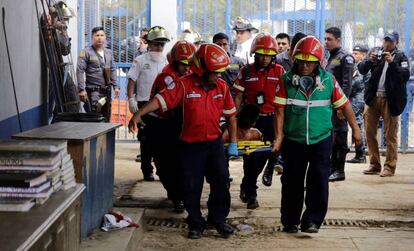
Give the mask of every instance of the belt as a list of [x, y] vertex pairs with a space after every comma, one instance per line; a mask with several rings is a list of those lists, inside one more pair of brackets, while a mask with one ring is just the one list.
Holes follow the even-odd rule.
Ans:
[[93, 91], [91, 92], [96, 91], [107, 91], [108, 89], [107, 87], [101, 86], [95, 86], [93, 87], [86, 87], [85, 89], [88, 91]]
[[386, 97], [386, 93], [384, 92], [376, 92], [376, 97]]
[[259, 116], [273, 116], [274, 114], [274, 112], [270, 112], [272, 113], [259, 113]]

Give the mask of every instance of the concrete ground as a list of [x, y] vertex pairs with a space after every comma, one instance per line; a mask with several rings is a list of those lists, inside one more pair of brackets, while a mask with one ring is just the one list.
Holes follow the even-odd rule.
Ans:
[[[116, 147], [115, 194], [114, 192], [115, 205], [119, 207], [146, 207], [145, 214], [147, 225], [140, 244], [138, 250], [252, 250], [257, 249], [282, 250], [414, 250], [414, 154], [399, 155], [397, 171], [394, 177], [381, 178], [377, 175], [369, 176], [361, 174], [368, 164], [346, 164], [346, 181], [330, 183], [330, 199], [326, 223], [317, 234], [287, 234], [280, 231], [280, 176], [274, 176], [273, 186], [265, 187], [261, 184], [260, 175], [258, 182], [258, 199], [261, 207], [249, 211], [239, 198], [239, 186], [243, 175], [242, 161], [232, 161], [230, 165], [230, 172], [234, 180], [231, 185], [232, 204], [228, 222], [237, 228], [253, 228], [238, 231], [235, 236], [225, 240], [218, 237], [216, 232], [208, 229], [201, 240], [190, 240], [186, 238], [185, 220], [186, 214], [177, 214], [172, 212], [171, 205], [166, 199], [166, 194], [160, 182], [143, 182], [139, 166], [134, 160], [139, 146], [135, 143], [117, 143]], [[207, 184], [203, 192], [202, 201], [203, 213], [206, 214], [206, 205], [209, 189]], [[353, 158], [352, 152], [347, 158]]]

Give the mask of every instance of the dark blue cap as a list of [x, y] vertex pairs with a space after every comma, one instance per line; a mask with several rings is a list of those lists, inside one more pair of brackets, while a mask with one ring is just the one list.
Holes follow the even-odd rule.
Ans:
[[394, 42], [399, 40], [399, 36], [398, 32], [394, 31], [393, 32], [389, 32], [385, 33], [384, 38], [384, 39], [388, 39], [387, 38], [393, 41]]

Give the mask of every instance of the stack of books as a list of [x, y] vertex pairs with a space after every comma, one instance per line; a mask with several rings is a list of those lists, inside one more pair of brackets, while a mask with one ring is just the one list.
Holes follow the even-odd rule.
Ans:
[[0, 140], [0, 211], [27, 211], [35, 204], [42, 204], [50, 197], [52, 193], [61, 189], [68, 189], [76, 185], [74, 175], [73, 161], [67, 151], [67, 145], [66, 141], [50, 140]]
[[62, 164], [60, 170], [61, 170], [60, 175], [61, 186], [63, 190], [66, 190], [76, 185], [74, 168], [73, 161], [70, 155], [66, 154], [63, 158], [62, 160]]

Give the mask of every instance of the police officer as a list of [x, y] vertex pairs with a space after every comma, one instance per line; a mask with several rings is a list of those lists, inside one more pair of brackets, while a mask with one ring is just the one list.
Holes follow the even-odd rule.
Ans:
[[[141, 117], [149, 112], [159, 109], [163, 112], [181, 105], [183, 110], [183, 127], [178, 148], [180, 163], [184, 176], [183, 182], [184, 192], [184, 204], [188, 213], [187, 222], [189, 227], [188, 238], [193, 239], [200, 239], [207, 223], [214, 226], [222, 237], [230, 237], [234, 232], [233, 228], [224, 222], [230, 210], [229, 173], [226, 163], [225, 153], [221, 137], [222, 133], [219, 126], [219, 118], [223, 115], [228, 118], [231, 143], [227, 149], [228, 154], [237, 156], [235, 107], [228, 86], [220, 77], [220, 73], [226, 69], [230, 62], [226, 52], [219, 46], [207, 43], [200, 46], [190, 61], [190, 66], [193, 73], [169, 84], [165, 90], [157, 95], [132, 118], [132, 124], [143, 123]], [[208, 218], [206, 223], [200, 211], [200, 200], [205, 176], [210, 186], [210, 192], [208, 202]]]
[[[128, 73], [128, 85], [127, 89], [129, 101], [129, 108], [131, 113], [137, 112], [139, 107], [143, 106], [149, 100], [152, 86], [156, 76], [160, 73], [167, 63], [166, 57], [162, 54], [165, 44], [170, 41], [170, 35], [163, 27], [157, 26], [153, 26], [149, 31], [147, 35], [148, 47], [148, 52], [135, 58], [133, 63]], [[138, 138], [140, 142], [141, 160], [141, 168], [145, 181], [154, 181], [153, 168], [151, 163], [152, 155], [150, 145], [147, 144], [148, 138], [144, 128], [138, 132]], [[153, 119], [150, 115], [143, 119], [146, 119], [148, 124]]]
[[81, 101], [85, 102], [86, 112], [100, 112], [108, 123], [110, 121], [111, 91], [112, 86], [114, 89], [115, 98], [119, 98], [120, 90], [116, 80], [116, 69], [113, 58], [112, 51], [109, 49], [105, 48], [106, 36], [103, 27], [96, 27], [92, 29], [92, 45], [84, 47], [86, 48], [80, 52], [77, 64], [76, 74], [77, 78], [79, 95]]
[[[247, 65], [242, 69], [241, 73], [233, 86], [237, 92], [235, 100], [236, 106], [239, 109], [242, 103], [249, 104], [257, 104], [260, 108], [260, 115], [255, 127], [263, 133], [264, 140], [272, 142], [274, 139], [273, 123], [274, 113], [274, 108], [273, 101], [275, 97], [275, 92], [277, 84], [281, 81], [281, 78], [284, 73], [282, 66], [272, 63], [276, 54], [277, 46], [276, 40], [268, 33], [259, 33], [253, 42], [250, 53], [254, 55], [254, 63]], [[250, 156], [244, 156], [243, 161], [244, 176], [241, 186], [240, 197], [242, 201], [247, 203], [247, 208], [254, 209], [260, 205], [257, 200], [256, 185], [257, 177], [262, 171], [268, 159], [269, 159], [268, 165], [274, 167], [274, 158], [267, 155], [269, 154], [257, 154]]]
[[235, 94], [232, 88], [236, 79], [240, 72], [240, 70], [244, 65], [243, 61], [239, 58], [233, 55], [231, 55], [229, 51], [230, 47], [230, 43], [229, 38], [226, 34], [222, 33], [218, 33], [213, 36], [213, 43], [218, 45], [224, 49], [227, 53], [230, 58], [231, 63], [229, 68], [224, 72], [220, 75], [226, 82], [232, 91], [232, 96], [236, 95]]
[[[317, 233], [324, 220], [328, 207], [329, 184], [328, 179], [330, 172], [329, 161], [330, 163], [332, 124], [331, 120], [333, 109], [342, 109], [345, 117], [350, 123], [353, 136], [357, 145], [360, 143], [360, 132], [353, 112], [348, 100], [333, 76], [321, 67], [321, 63], [324, 59], [324, 50], [320, 41], [315, 36], [307, 36], [299, 41], [293, 53], [295, 60], [292, 70], [283, 76], [283, 82], [276, 87], [276, 101], [275, 132], [276, 138], [273, 148], [274, 153], [283, 148], [282, 154], [285, 164], [282, 176], [281, 221], [283, 225], [283, 231], [290, 233], [296, 233], [300, 223], [302, 232]], [[302, 215], [304, 201], [306, 208]], [[306, 180], [306, 194], [304, 187]]]
[[[151, 146], [154, 156], [154, 160], [160, 180], [167, 192], [167, 196], [173, 203], [175, 212], [183, 212], [184, 208], [182, 194], [180, 189], [181, 181], [181, 173], [179, 168], [176, 151], [182, 126], [182, 112], [179, 108], [162, 113], [160, 112], [149, 114], [155, 117], [150, 130]], [[196, 49], [195, 45], [186, 41], [178, 41], [172, 48], [167, 56], [169, 63], [156, 78], [152, 87], [151, 98], [168, 88], [172, 88], [171, 84], [176, 82], [178, 78], [188, 74], [190, 71], [189, 61]]]
[[[334, 75], [346, 96], [349, 97], [351, 93], [352, 83], [352, 77], [354, 69], [354, 58], [341, 47], [341, 30], [336, 27], [331, 27], [325, 30], [325, 46], [330, 55], [326, 66], [326, 70]], [[349, 151], [347, 140], [347, 136], [348, 126], [344, 116], [343, 115], [342, 110], [337, 110], [334, 114], [332, 119], [333, 121], [333, 143], [331, 159], [331, 166], [332, 172], [329, 178], [330, 181], [340, 181], [345, 180], [345, 174], [344, 170], [345, 166], [346, 155]]]
[[353, 49], [353, 55], [355, 59], [356, 63], [354, 68], [353, 77], [352, 88], [351, 93], [349, 99], [351, 103], [352, 108], [355, 114], [356, 119], [361, 132], [362, 144], [355, 146], [355, 157], [352, 159], [346, 161], [349, 163], [366, 163], [365, 148], [366, 143], [365, 140], [365, 134], [363, 114], [365, 104], [364, 99], [364, 93], [365, 87], [368, 83], [370, 77], [370, 73], [363, 75], [360, 73], [357, 66], [366, 56], [368, 51], [367, 47], [363, 45], [355, 45]]
[[248, 19], [240, 17], [237, 17], [234, 23], [234, 25], [233, 29], [236, 33], [236, 48], [234, 52], [234, 55], [242, 59], [243, 63], [245, 64], [249, 63], [253, 63], [254, 59], [253, 55], [250, 52], [251, 46], [254, 38], [252, 34], [258, 32], [258, 29], [254, 27]]

